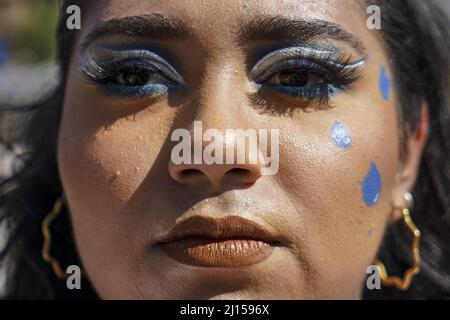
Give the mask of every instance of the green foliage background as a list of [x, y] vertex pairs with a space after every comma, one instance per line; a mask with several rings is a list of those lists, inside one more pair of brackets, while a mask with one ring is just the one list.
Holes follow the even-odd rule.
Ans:
[[[14, 61], [20, 63], [36, 63], [49, 62], [54, 58], [55, 52], [55, 43], [56, 27], [58, 15], [58, 0], [0, 0], [0, 9], [6, 17], [0, 23], [0, 35], [7, 44]], [[20, 19], [8, 18], [8, 10], [20, 13]], [[4, 30], [3, 35], [1, 29]]]

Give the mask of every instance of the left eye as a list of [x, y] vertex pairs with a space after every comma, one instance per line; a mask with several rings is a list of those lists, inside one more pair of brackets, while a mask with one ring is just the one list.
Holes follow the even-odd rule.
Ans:
[[325, 81], [322, 76], [319, 75], [307, 70], [285, 70], [276, 73], [266, 79], [263, 83], [274, 85], [293, 86], [300, 87], [318, 85], [325, 83]]

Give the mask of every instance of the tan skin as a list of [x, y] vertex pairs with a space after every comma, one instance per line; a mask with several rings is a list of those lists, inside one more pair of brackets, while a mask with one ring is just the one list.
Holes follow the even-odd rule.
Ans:
[[[112, 0], [89, 6], [75, 48], [69, 71], [58, 148], [59, 168], [73, 223], [76, 241], [84, 269], [102, 299], [152, 299], [360, 299], [367, 268], [375, 258], [386, 225], [400, 219], [400, 214], [392, 209], [392, 204], [405, 205], [403, 194], [413, 188], [428, 130], [426, 105], [416, 134], [406, 136], [404, 157], [400, 157], [401, 145], [395, 91], [386, 102], [378, 89], [379, 70], [382, 65], [387, 65], [388, 74], [392, 75], [383, 43], [377, 32], [367, 29], [365, 11], [357, 1], [348, 1], [337, 6], [325, 1], [219, 1], [141, 1]], [[279, 16], [295, 20], [319, 19], [334, 23], [359, 40], [365, 50], [357, 50], [348, 43], [324, 35], [309, 39], [307, 43], [326, 43], [341, 50], [354, 61], [367, 57], [359, 73], [360, 77], [348, 90], [330, 98], [330, 107], [305, 108], [309, 103], [277, 93], [268, 93], [261, 98], [274, 108], [296, 110], [290, 115], [262, 111], [249, 96], [255, 92], [248, 78], [248, 68], [257, 52], [279, 45], [276, 40], [249, 40], [244, 46], [238, 41], [240, 27], [257, 16]], [[89, 46], [142, 44], [162, 48], [174, 58], [173, 66], [186, 83], [182, 90], [157, 97], [126, 98], [108, 95], [97, 86], [87, 81], [80, 68], [81, 55], [77, 50], [85, 37], [103, 20], [155, 13], [182, 21], [189, 29], [189, 34], [181, 39], [169, 39], [112, 34], [95, 39]], [[232, 215], [239, 215], [256, 222], [285, 240], [268, 259], [255, 265], [233, 268], [214, 268], [189, 266], [170, 259], [151, 245], [184, 218], [198, 215], [217, 218]], [[169, 164], [171, 148], [170, 133], [177, 128], [192, 129], [194, 119], [203, 121], [203, 129], [280, 128], [280, 170], [276, 176], [254, 176], [250, 184], [238, 173], [231, 173], [218, 165], [198, 165], [192, 168], [200, 172], [184, 182], [181, 168]], [[382, 178], [380, 200], [369, 208], [362, 199], [361, 183], [372, 161], [376, 163]], [[352, 133], [352, 147], [345, 149], [337, 148], [330, 137], [330, 127], [337, 118], [345, 125]], [[255, 165], [247, 164], [247, 170], [254, 170]]]

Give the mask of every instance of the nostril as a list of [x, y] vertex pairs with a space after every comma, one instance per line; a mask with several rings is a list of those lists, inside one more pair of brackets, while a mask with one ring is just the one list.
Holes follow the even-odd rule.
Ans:
[[233, 175], [246, 176], [251, 174], [250, 170], [242, 168], [233, 168], [226, 172], [227, 175]]
[[193, 178], [199, 177], [199, 176], [203, 175], [203, 172], [197, 169], [184, 169], [186, 170], [182, 170], [179, 174], [180, 174], [180, 178], [183, 179], [189, 180]]
[[243, 168], [234, 168], [227, 171], [224, 176], [224, 183], [228, 185], [230, 184], [235, 186], [242, 187], [248, 187], [254, 184], [258, 178], [259, 176], [258, 172], [255, 170]]
[[241, 165], [237, 166], [231, 165], [208, 165], [204, 164], [198, 165], [176, 165], [172, 162], [169, 162], [169, 173], [172, 179], [181, 184], [190, 186], [208, 184], [208, 183], [217, 190], [223, 186], [240, 188], [249, 186], [255, 183], [261, 175], [260, 173], [259, 166], [249, 165]]
[[237, 182], [244, 183], [253, 183], [257, 175], [251, 170], [243, 168], [234, 168], [226, 172], [225, 177], [228, 181], [233, 180]]

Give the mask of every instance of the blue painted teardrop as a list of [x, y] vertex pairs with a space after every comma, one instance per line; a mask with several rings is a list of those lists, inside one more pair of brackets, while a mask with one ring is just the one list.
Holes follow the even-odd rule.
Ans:
[[361, 183], [363, 198], [364, 202], [369, 208], [375, 205], [379, 201], [380, 197], [382, 182], [380, 173], [375, 163], [372, 161], [369, 171]]
[[379, 84], [380, 90], [383, 97], [385, 101], [388, 101], [389, 100], [390, 90], [391, 85], [389, 77], [386, 71], [386, 67], [384, 66], [382, 66], [380, 71]]
[[340, 148], [347, 148], [351, 146], [352, 142], [352, 140], [350, 132], [341, 122], [337, 121], [336, 120], [333, 124], [332, 129], [332, 137], [334, 141], [336, 146]]

